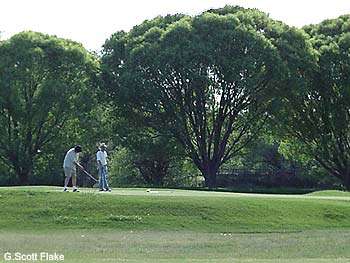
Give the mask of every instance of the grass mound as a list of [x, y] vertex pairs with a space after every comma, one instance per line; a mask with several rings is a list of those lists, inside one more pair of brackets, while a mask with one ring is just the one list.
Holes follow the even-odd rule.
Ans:
[[56, 252], [64, 255], [66, 263], [126, 262], [135, 263], [156, 262], [172, 263], [197, 262], [204, 263], [223, 262], [261, 263], [272, 262], [291, 263], [350, 262], [350, 196], [338, 196], [333, 192], [305, 195], [276, 195], [196, 191], [165, 189], [116, 189], [111, 193], [100, 193], [90, 189], [82, 189], [80, 193], [63, 193], [62, 188], [48, 187], [16, 187], [0, 188], [0, 256], [7, 251], [29, 253], [40, 251]]
[[84, 190], [80, 193], [62, 193], [61, 188], [39, 187], [17, 188], [0, 188], [0, 229], [104, 229], [127, 230], [176, 231], [182, 230], [201, 232], [221, 232], [225, 233], [238, 232], [277, 232], [321, 229], [344, 228], [350, 227], [350, 198], [332, 199], [316, 198], [302, 195], [291, 198], [277, 195], [273, 196], [260, 195], [216, 193], [199, 193], [195, 191], [173, 190], [175, 191], [153, 190], [149, 193], [144, 189], [117, 189], [110, 193], [100, 193], [93, 190]]

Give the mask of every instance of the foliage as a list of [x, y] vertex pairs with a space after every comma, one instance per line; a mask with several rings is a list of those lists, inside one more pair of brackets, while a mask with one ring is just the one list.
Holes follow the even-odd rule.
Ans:
[[[98, 64], [95, 58], [90, 54], [79, 44], [72, 41], [33, 32], [22, 32], [0, 43], [0, 125], [5, 128], [0, 130], [0, 158], [15, 171], [21, 184], [27, 184], [32, 176], [36, 158], [42, 159], [39, 155], [40, 151], [49, 159], [54, 141], [59, 142], [59, 138], [72, 139], [70, 135], [76, 131], [81, 121], [94, 104], [93, 87]], [[73, 132], [67, 132], [69, 124]]]
[[195, 17], [181, 16], [158, 18], [148, 21], [128, 32], [117, 32], [105, 43], [102, 59], [102, 74], [107, 92], [112, 96], [116, 104], [129, 116], [141, 116], [146, 125], [160, 132], [165, 132], [174, 136], [205, 177], [207, 186], [211, 187], [215, 186], [216, 174], [220, 166], [232, 157], [249, 142], [263, 122], [270, 96], [274, 93], [273, 88], [284, 72], [283, 60], [288, 58], [280, 55], [280, 51], [298, 38], [303, 44], [304, 36], [300, 32], [270, 19], [263, 13], [256, 10], [247, 10], [240, 8], [226, 7], [222, 10], [211, 10]]
[[112, 187], [131, 186], [138, 186], [146, 184], [143, 179], [140, 175], [138, 171], [133, 162], [132, 154], [126, 148], [122, 148], [114, 152], [111, 156], [109, 160], [110, 165], [109, 176], [109, 182]]
[[[161, 185], [157, 182], [151, 180], [147, 180], [143, 174], [137, 163], [141, 157], [136, 153], [128, 148], [122, 148], [115, 151], [110, 158], [110, 169], [109, 173], [111, 186], [115, 187], [128, 186], [152, 186], [175, 187], [196, 187], [201, 186], [201, 180], [199, 174], [199, 172], [190, 160], [179, 158], [171, 158], [166, 174], [162, 179]], [[149, 157], [148, 153], [146, 153], [144, 158]]]
[[296, 139], [289, 138], [281, 141], [279, 147], [279, 151], [287, 160], [295, 162], [297, 166], [302, 179], [310, 182], [315, 188], [325, 189], [329, 188], [334, 189], [338, 189], [342, 188], [342, 183], [338, 178], [329, 176], [327, 172], [309, 153], [309, 149], [306, 149], [306, 145], [302, 143]]
[[349, 30], [350, 16], [342, 16], [336, 19], [327, 20], [317, 25], [311, 25], [304, 28], [308, 34], [314, 51], [309, 52], [310, 48], [306, 46], [299, 46], [297, 53], [301, 56], [308, 53], [313, 53], [314, 58], [302, 64], [290, 65], [290, 78], [283, 90], [281, 105], [283, 109], [276, 116], [286, 133], [303, 143], [307, 154], [312, 156], [331, 174], [341, 180], [346, 188], [350, 190], [350, 59], [349, 55], [350, 49], [350, 35]]
[[121, 116], [117, 110], [116, 116], [119, 115], [118, 120], [114, 125], [115, 129], [118, 133], [117, 143], [127, 149], [132, 159], [133, 166], [137, 168], [145, 183], [152, 185], [156, 185], [160, 186], [163, 185], [165, 177], [169, 177], [168, 171], [171, 163], [177, 160], [183, 159], [183, 151], [178, 143], [171, 137], [165, 134], [160, 133], [151, 128], [147, 127], [142, 124], [142, 120], [134, 122], [132, 118], [128, 118]]
[[[235, 166], [256, 169], [266, 167], [271, 170], [282, 170], [294, 166], [303, 166], [303, 175], [319, 185], [342, 185], [350, 190], [350, 14], [315, 25], [304, 26], [303, 30], [290, 27], [255, 9], [247, 9], [236, 6], [225, 6], [224, 8], [212, 9], [193, 17], [180, 14], [156, 17], [132, 28], [129, 32], [118, 31], [105, 42], [100, 64], [96, 55], [88, 52], [79, 43], [35, 32], [22, 32], [7, 40], [0, 40], [0, 126], [0, 184], [60, 184], [63, 176], [61, 167], [65, 152], [75, 144], [82, 144], [84, 152], [81, 161], [94, 172], [96, 145], [103, 140], [111, 146], [108, 150], [120, 149], [111, 154], [111, 178], [114, 185], [141, 184], [164, 186], [198, 186], [198, 171], [204, 176], [206, 187], [216, 187], [216, 175], [219, 169]], [[336, 178], [328, 178], [325, 171]]]
[[193, 163], [191, 159], [187, 158], [173, 159], [169, 167], [169, 175], [165, 179], [164, 185], [167, 187], [181, 187], [198, 188], [204, 186], [203, 181], [203, 177], [197, 167]]

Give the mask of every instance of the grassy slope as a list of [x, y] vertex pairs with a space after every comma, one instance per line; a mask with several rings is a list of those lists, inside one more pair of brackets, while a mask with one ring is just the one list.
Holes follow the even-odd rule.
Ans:
[[350, 262], [350, 198], [336, 193], [324, 193], [304, 196], [235, 194], [197, 191], [159, 190], [148, 192], [143, 189], [117, 189], [111, 193], [99, 193], [85, 188], [82, 193], [62, 193], [61, 188], [45, 187], [17, 187], [13, 188], [0, 188], [0, 262], [5, 251], [28, 253], [44, 251], [61, 253], [65, 254], [65, 262], [71, 263], [120, 262], [162, 262], [166, 263], [201, 262], [248, 262], [252, 263], [265, 262], [294, 263]]
[[98, 193], [90, 190], [80, 193], [63, 193], [54, 188], [0, 188], [0, 229], [93, 229], [144, 230], [182, 230], [206, 232], [277, 232], [350, 227], [350, 198], [346, 197], [338, 199], [310, 196], [298, 196], [298, 198], [285, 196], [275, 196], [202, 192], [192, 191], [160, 191], [148, 193], [143, 189], [120, 190], [116, 189], [113, 193]]

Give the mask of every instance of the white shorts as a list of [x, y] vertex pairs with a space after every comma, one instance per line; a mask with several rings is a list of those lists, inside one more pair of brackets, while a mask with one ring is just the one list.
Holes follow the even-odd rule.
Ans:
[[69, 178], [73, 176], [74, 177], [76, 177], [76, 169], [75, 169], [72, 167], [64, 167], [65, 178], [66, 177], [68, 177]]

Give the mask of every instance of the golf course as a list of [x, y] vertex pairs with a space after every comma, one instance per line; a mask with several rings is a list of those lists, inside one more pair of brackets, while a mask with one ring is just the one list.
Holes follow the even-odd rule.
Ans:
[[[350, 192], [324, 191], [301, 195], [278, 195], [163, 189], [121, 188], [108, 192], [99, 192], [95, 189], [81, 189], [80, 193], [62, 192], [62, 187], [31, 186], [33, 187], [0, 187], [0, 254], [11, 253], [38, 253], [42, 252], [64, 254], [64, 262], [350, 262]], [[8, 262], [2, 257], [0, 262]]]
[[80, 1], [32, 1], [4, 0], [1, 5], [0, 34], [0, 262], [135, 263], [350, 263], [350, 1], [240, 1], [234, 0], [208, 1]]

